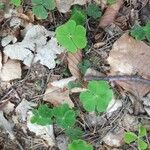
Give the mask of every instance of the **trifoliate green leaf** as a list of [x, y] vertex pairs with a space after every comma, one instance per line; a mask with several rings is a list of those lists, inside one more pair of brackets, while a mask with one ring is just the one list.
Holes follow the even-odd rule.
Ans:
[[68, 146], [68, 150], [93, 150], [93, 149], [92, 145], [86, 143], [85, 141], [81, 140], [75, 140], [70, 144]]
[[66, 129], [73, 126], [74, 125], [76, 120], [76, 116], [75, 112], [71, 109], [69, 107], [67, 104], [66, 104], [53, 108], [53, 113], [56, 120], [57, 125], [58, 125], [62, 128]]
[[72, 13], [70, 19], [70, 20], [74, 20], [75, 21], [77, 25], [84, 25], [86, 21], [87, 17], [85, 11], [83, 11], [79, 6], [78, 8], [77, 6], [73, 8]]
[[80, 139], [83, 133], [83, 130], [82, 132], [80, 128], [69, 128], [65, 130], [65, 134], [68, 136], [70, 140], [73, 140]]
[[95, 5], [97, 4], [92, 3], [90, 4], [89, 4], [87, 8], [87, 12], [88, 16], [93, 17], [95, 19], [99, 18], [100, 16], [101, 18], [102, 13], [99, 7], [100, 6]]
[[135, 133], [131, 132], [125, 132], [124, 136], [124, 140], [127, 144], [131, 144], [129, 143], [136, 141], [138, 137], [137, 136]]
[[32, 0], [32, 4], [35, 5], [42, 5], [43, 0]]
[[138, 25], [134, 26], [135, 27], [131, 30], [130, 34], [131, 32], [131, 36], [132, 36], [137, 40], [144, 40], [145, 38], [145, 32], [143, 28], [144, 27], [139, 26], [141, 25]]
[[141, 150], [146, 150], [148, 146], [148, 144], [146, 142], [139, 138], [137, 141], [138, 145], [138, 149]]
[[113, 92], [108, 83], [109, 82], [103, 81], [90, 81], [88, 85], [88, 87], [87, 91], [83, 92], [80, 93], [80, 99], [83, 104], [83, 106], [86, 110], [90, 112], [94, 111], [101, 112], [105, 112], [107, 108], [109, 103], [111, 100], [113, 96]]
[[3, 2], [0, 2], [0, 11], [2, 8], [3, 10], [5, 6]]
[[111, 5], [116, 3], [116, 0], [107, 0], [107, 4]]
[[17, 6], [17, 7], [21, 5], [21, 0], [11, 0], [11, 3], [16, 6]]
[[83, 75], [85, 74], [87, 69], [91, 67], [91, 64], [89, 60], [86, 59], [84, 60], [80, 63], [79, 62], [78, 67]]
[[147, 40], [150, 42], [150, 22], [149, 20], [144, 28], [143, 28], [145, 32]]
[[86, 29], [82, 26], [81, 25], [77, 25], [75, 21], [71, 20], [66, 23], [60, 26], [56, 29], [56, 37], [60, 45], [64, 46], [69, 52], [77, 52], [77, 50], [85, 48], [87, 43], [86, 33]]
[[46, 10], [43, 6], [44, 5], [35, 5], [37, 6], [33, 6], [32, 10], [33, 14], [37, 16], [38, 18], [42, 19], [46, 19], [48, 16], [48, 14]]
[[56, 6], [55, 0], [43, 0], [42, 6], [43, 5], [46, 9], [50, 10], [54, 10]]
[[139, 129], [139, 135], [138, 136], [142, 137], [147, 135], [147, 131], [145, 127], [144, 126], [140, 126]]
[[39, 106], [38, 109], [33, 109], [32, 113], [33, 111], [33, 117], [31, 119], [31, 123], [35, 123], [39, 125], [44, 125], [42, 126], [52, 124], [52, 120], [51, 119], [53, 115], [52, 109], [51, 109], [45, 104], [43, 104]]

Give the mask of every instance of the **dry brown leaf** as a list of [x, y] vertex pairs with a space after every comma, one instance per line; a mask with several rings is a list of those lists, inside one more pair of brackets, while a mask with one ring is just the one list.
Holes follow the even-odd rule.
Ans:
[[[139, 74], [137, 75], [144, 77], [142, 78], [150, 79], [150, 55], [150, 47], [144, 43], [145, 42], [135, 40], [135, 39], [128, 35], [128, 33], [126, 33], [115, 42], [108, 58], [108, 61], [111, 67], [111, 75], [132, 75]], [[142, 83], [143, 82], [135, 82], [127, 81], [125, 82], [119, 81], [116, 82], [125, 89], [125, 90], [130, 92], [137, 96], [141, 97], [148, 93], [150, 90], [150, 85]]]
[[80, 71], [78, 67], [78, 65], [82, 60], [82, 54], [81, 50], [77, 50], [79, 51], [75, 53], [68, 53], [68, 58], [67, 56], [68, 63], [68, 67], [71, 73], [74, 77], [79, 78], [81, 77]]
[[49, 102], [55, 106], [66, 103], [71, 107], [74, 107], [74, 103], [71, 100], [69, 96], [69, 91], [66, 87], [70, 81], [74, 81], [76, 79], [73, 77], [65, 79], [64, 79], [57, 81], [55, 81], [51, 83], [49, 83], [46, 91], [44, 95], [43, 100]]
[[9, 59], [6, 63], [2, 66], [0, 74], [0, 79], [3, 81], [8, 81], [21, 78], [21, 65], [19, 61]]
[[107, 8], [104, 14], [100, 20], [99, 27], [104, 28], [111, 24], [111, 22], [112, 24], [119, 10], [123, 4], [123, 0], [117, 0], [116, 3], [109, 6]]

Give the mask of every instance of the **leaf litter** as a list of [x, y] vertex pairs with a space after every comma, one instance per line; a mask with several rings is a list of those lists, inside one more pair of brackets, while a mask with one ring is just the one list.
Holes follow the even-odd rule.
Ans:
[[[30, 97], [27, 96], [27, 100], [19, 98], [15, 99], [11, 98], [7, 105], [0, 112], [0, 124], [12, 139], [17, 138], [22, 142], [13, 132], [15, 124], [17, 130], [20, 125], [24, 133], [22, 133], [27, 135], [26, 140], [29, 138], [37, 137], [44, 140], [43, 142], [50, 148], [57, 145], [55, 142], [55, 138], [62, 137], [65, 135], [56, 126], [50, 125], [44, 127], [36, 124], [31, 124], [31, 118], [32, 114], [31, 109], [39, 104], [40, 102], [55, 106], [66, 103], [68, 103], [70, 107], [80, 108], [80, 112], [77, 125], [82, 127], [86, 134], [84, 138], [95, 146], [94, 149], [110, 149], [113, 147], [119, 147], [124, 144], [123, 139], [124, 128], [127, 130], [136, 130], [134, 126], [138, 126], [139, 121], [134, 114], [133, 104], [127, 101], [125, 95], [126, 95], [125, 91], [131, 92], [133, 95], [138, 96], [142, 99], [145, 111], [143, 110], [145, 116], [149, 115], [149, 100], [147, 94], [150, 89], [149, 85], [141, 82], [129, 81], [119, 81], [115, 80], [116, 83], [126, 90], [124, 91], [118, 87], [115, 95], [117, 98], [111, 100], [105, 114], [95, 115], [91, 117], [90, 123], [83, 119], [90, 114], [86, 112], [82, 107], [77, 96], [80, 92], [87, 91], [86, 87], [87, 83], [86, 81], [81, 81], [83, 87], [78, 88], [68, 89], [68, 84], [70, 81], [75, 82], [76, 79], [82, 79], [81, 70], [77, 67], [78, 63], [82, 61], [82, 57], [92, 57], [92, 53], [98, 52], [100, 57], [101, 50], [106, 50], [105, 53], [109, 54], [107, 61], [111, 68], [109, 73], [101, 70], [101, 64], [104, 68], [106, 63], [100, 60], [100, 65], [96, 68], [100, 71], [96, 71], [92, 68], [89, 68], [85, 75], [85, 78], [89, 75], [105, 77], [106, 75], [119, 76], [126, 75], [128, 76], [137, 75], [149, 80], [149, 46], [145, 42], [137, 41], [131, 37], [128, 33], [123, 34], [119, 39], [117, 36], [116, 42], [109, 41], [113, 46], [111, 50], [107, 44], [97, 47], [92, 47], [95, 43], [93, 36], [88, 35], [88, 47], [83, 51], [78, 51], [79, 53], [65, 55], [65, 49], [58, 45], [54, 32], [47, 30], [47, 22], [54, 23], [56, 28], [62, 16], [61, 25], [65, 18], [70, 12], [72, 6], [76, 4], [81, 5], [84, 7], [86, 3], [91, 2], [90, 0], [73, 0], [69, 1], [63, 0], [62, 1], [56, 0], [56, 4], [59, 12], [64, 14], [59, 14], [60, 18], [58, 17], [55, 18], [56, 12], [49, 12], [49, 17], [47, 21], [44, 20], [40, 21], [31, 14], [33, 18], [31, 21], [27, 15], [22, 12], [21, 14], [16, 9], [12, 10], [9, 10], [4, 19], [10, 19], [9, 26], [13, 29], [19, 28], [19, 31], [22, 37], [14, 36], [15, 34], [10, 33], [2, 39], [1, 44], [3, 48], [0, 59], [0, 79], [3, 81], [11, 81], [13, 86], [13, 79], [23, 79], [25, 71], [29, 71], [29, 75], [24, 82], [28, 85], [34, 85], [35, 82], [30, 78], [30, 66], [32, 70], [32, 64], [36, 65], [37, 62], [45, 66], [48, 71], [49, 75], [41, 76], [40, 81], [46, 86], [42, 86], [41, 91], [38, 91], [37, 95]], [[112, 24], [119, 28], [121, 28], [116, 22], [118, 11], [120, 16], [122, 13], [122, 8], [129, 9], [124, 5], [122, 0], [117, 0], [115, 4], [111, 5], [107, 5], [107, 0], [94, 0], [95, 3], [101, 6], [102, 14], [102, 18], [96, 21], [94, 22], [91, 18], [88, 18], [86, 23], [87, 31], [90, 31], [95, 36], [95, 22], [100, 23], [98, 25], [106, 31], [105, 32], [100, 30], [101, 35], [106, 35], [102, 38], [98, 39], [97, 43], [105, 42], [105, 37], [113, 36], [115, 35], [111, 30], [115, 28], [114, 26], [105, 30], [105, 28]], [[10, 87], [17, 91], [20, 87], [19, 82], [16, 86]], [[66, 65], [70, 72], [63, 72], [63, 76], [61, 73]], [[27, 21], [24, 25], [21, 15], [24, 15]], [[123, 128], [115, 129], [116, 125], [123, 126]], [[60, 62], [55, 60], [59, 57], [63, 59]], [[115, 90], [114, 82], [109, 81]], [[35, 135], [28, 134], [28, 131], [35, 133]], [[65, 143], [64, 150], [68, 149]], [[30, 22], [34, 22], [35, 25], [28, 23]], [[66, 139], [62, 142], [66, 142], [69, 139]], [[53, 29], [53, 24], [49, 27]], [[37, 81], [40, 79], [35, 78], [34, 80]], [[24, 90], [22, 94], [27, 94]], [[50, 20], [50, 16], [52, 16], [52, 21]], [[26, 27], [22, 30], [20, 27]], [[103, 140], [103, 146], [100, 144]], [[145, 118], [144, 122], [148, 122]], [[98, 116], [101, 121], [98, 121]], [[95, 63], [93, 60], [92, 65]], [[77, 93], [73, 93], [75, 90]], [[37, 71], [35, 67], [35, 72]], [[69, 77], [71, 75], [74, 77]]]

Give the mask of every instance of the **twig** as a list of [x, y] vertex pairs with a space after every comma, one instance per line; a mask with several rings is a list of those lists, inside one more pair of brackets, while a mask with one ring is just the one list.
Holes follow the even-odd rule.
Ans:
[[111, 82], [114, 81], [128, 81], [141, 82], [145, 84], [149, 84], [150, 86], [150, 80], [148, 79], [146, 79], [136, 75], [131, 76], [125, 75], [119, 75], [117, 76], [109, 76], [105, 77], [95, 76], [87, 76], [86, 75], [85, 80], [89, 81], [92, 80], [103, 80]]

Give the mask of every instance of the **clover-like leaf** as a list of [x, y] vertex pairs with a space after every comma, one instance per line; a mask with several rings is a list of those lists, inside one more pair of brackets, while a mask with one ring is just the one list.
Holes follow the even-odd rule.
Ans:
[[147, 131], [145, 127], [141, 125], [139, 128], [139, 132], [138, 136], [142, 137], [147, 135]]
[[109, 82], [103, 81], [90, 81], [88, 85], [88, 90], [80, 93], [80, 100], [83, 104], [83, 106], [86, 110], [90, 112], [94, 111], [101, 112], [105, 112], [107, 108], [109, 103], [111, 100], [113, 96], [113, 92], [108, 83]]
[[56, 37], [60, 45], [64, 46], [69, 52], [76, 52], [77, 50], [85, 48], [87, 43], [86, 34], [86, 30], [83, 26], [79, 25], [78, 26], [74, 20], [69, 20], [68, 22], [60, 26], [56, 29]]
[[69, 108], [68, 104], [65, 104], [61, 105], [57, 107], [53, 108], [53, 113], [56, 120], [57, 125], [58, 125], [62, 128], [66, 129], [73, 126], [75, 123], [76, 119], [76, 115], [74, 111], [73, 110]]
[[124, 137], [124, 141], [128, 144], [129, 144], [136, 141], [138, 137], [135, 133], [131, 132], [125, 132]]
[[17, 6], [17, 7], [21, 5], [21, 0], [11, 0], [11, 3], [16, 6]]
[[145, 32], [143, 28], [144, 27], [139, 26], [141, 25], [138, 25], [134, 26], [135, 27], [131, 30], [130, 34], [131, 32], [131, 36], [132, 36], [137, 40], [144, 40], [145, 38]]
[[52, 124], [52, 119], [51, 119], [53, 115], [52, 109], [50, 109], [46, 104], [42, 104], [37, 108], [39, 109], [33, 109], [32, 113], [33, 111], [33, 117], [31, 119], [31, 123], [35, 123], [39, 125], [44, 125], [42, 126]]
[[86, 143], [85, 141], [81, 140], [75, 140], [70, 144], [68, 146], [68, 150], [93, 150], [93, 149], [92, 145]]
[[70, 140], [75, 140], [80, 139], [83, 133], [83, 131], [79, 128], [69, 128], [65, 130], [65, 134], [69, 137]]
[[102, 13], [98, 5], [97, 5], [93, 3], [89, 4], [87, 8], [87, 12], [88, 16], [92, 17], [92, 18], [96, 19], [100, 17], [101, 17]]
[[146, 150], [148, 146], [148, 144], [144, 141], [141, 139], [139, 137], [137, 141], [138, 145], [138, 149], [141, 150]]
[[84, 25], [86, 21], [86, 19], [87, 17], [85, 12], [79, 7], [75, 6], [72, 11], [72, 13], [70, 19], [70, 20], [74, 20], [75, 21], [77, 25]]
[[46, 9], [50, 10], [54, 10], [56, 6], [55, 0], [43, 0], [42, 6], [43, 5]]
[[37, 6], [33, 6], [32, 10], [33, 14], [37, 16], [38, 18], [42, 19], [46, 19], [48, 16], [48, 14], [46, 10], [43, 5], [35, 5]]
[[146, 25], [143, 29], [144, 30], [146, 35], [145, 35], [148, 41], [150, 42], [150, 21], [148, 21]]

